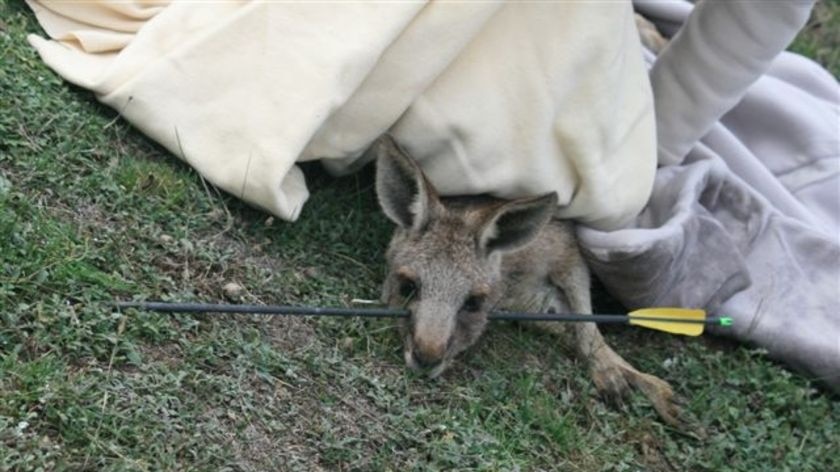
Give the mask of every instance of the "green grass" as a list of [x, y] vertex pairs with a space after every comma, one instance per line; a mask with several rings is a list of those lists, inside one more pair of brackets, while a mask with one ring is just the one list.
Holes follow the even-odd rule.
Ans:
[[790, 49], [793, 51], [811, 58], [824, 66], [836, 77], [840, 77], [840, 26], [840, 0], [820, 0], [815, 7], [810, 19], [803, 31], [796, 39]]
[[[115, 298], [222, 301], [224, 284], [234, 281], [245, 287], [242, 302], [343, 305], [353, 298], [377, 298], [390, 227], [375, 206], [370, 170], [344, 179], [331, 179], [314, 167], [305, 168], [314, 194], [298, 224], [284, 224], [206, 186], [194, 172], [128, 126], [84, 91], [67, 85], [41, 63], [24, 36], [40, 29], [21, 1], [0, 4], [0, 197], [0, 470], [431, 470], [837, 470], [840, 466], [840, 403], [807, 379], [773, 362], [761, 351], [713, 340], [685, 340], [648, 332], [614, 329], [606, 333], [612, 345], [640, 368], [667, 379], [685, 399], [698, 428], [690, 434], [666, 427], [638, 394], [616, 408], [598, 400], [584, 370], [553, 338], [506, 324], [494, 325], [481, 344], [440, 381], [429, 381], [404, 369], [397, 332], [388, 321], [281, 318], [253, 316], [176, 316], [110, 309], [103, 302]], [[837, 6], [826, 6], [830, 20], [800, 38], [800, 50], [820, 51], [838, 26]], [[836, 42], [822, 59], [837, 72]]]

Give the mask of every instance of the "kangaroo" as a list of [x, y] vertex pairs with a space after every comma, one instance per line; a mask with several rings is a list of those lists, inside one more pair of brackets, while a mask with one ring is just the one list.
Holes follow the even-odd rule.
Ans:
[[[419, 167], [393, 139], [385, 135], [372, 146], [377, 160], [376, 186], [379, 202], [386, 216], [397, 225], [386, 254], [387, 274], [383, 286], [382, 301], [390, 306], [407, 308], [411, 314], [403, 324], [404, 356], [408, 368], [424, 370], [432, 378], [437, 377], [451, 365], [456, 356], [478, 340], [486, 325], [488, 312], [496, 308], [524, 311], [591, 313], [590, 275], [576, 243], [573, 224], [552, 217], [558, 201], [555, 193], [529, 198], [505, 200], [484, 196], [440, 197]], [[588, 364], [594, 384], [600, 393], [611, 399], [620, 399], [632, 387], [644, 392], [664, 421], [677, 425], [680, 411], [674, 402], [672, 389], [665, 381], [637, 370], [609, 347], [594, 323], [567, 324], [543, 322], [539, 326], [574, 344], [576, 353]]]

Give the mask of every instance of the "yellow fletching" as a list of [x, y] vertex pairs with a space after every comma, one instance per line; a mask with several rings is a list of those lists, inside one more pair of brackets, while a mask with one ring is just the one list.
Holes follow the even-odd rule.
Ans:
[[[691, 336], [698, 336], [702, 334], [705, 326], [703, 322], [706, 318], [706, 311], [699, 309], [669, 308], [647, 308], [634, 311], [628, 314], [630, 324], [670, 333]], [[679, 320], [686, 320], [683, 324]], [[657, 320], [652, 318], [658, 318], [663, 320]]]

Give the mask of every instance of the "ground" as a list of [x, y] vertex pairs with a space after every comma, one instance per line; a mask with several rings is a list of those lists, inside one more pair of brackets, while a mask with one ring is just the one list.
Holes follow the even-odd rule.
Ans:
[[[662, 424], [641, 395], [615, 407], [598, 400], [583, 367], [550, 337], [504, 323], [494, 324], [481, 344], [440, 381], [430, 381], [405, 370], [395, 329], [389, 321], [206, 315], [173, 315], [113, 310], [105, 302], [114, 299], [157, 299], [187, 301], [224, 301], [223, 287], [231, 281], [244, 287], [240, 302], [344, 305], [354, 298], [377, 298], [383, 271], [382, 253], [391, 228], [375, 206], [370, 170], [340, 180], [328, 177], [315, 167], [305, 167], [314, 194], [298, 224], [284, 224], [217, 191], [175, 158], [143, 137], [85, 91], [66, 84], [40, 62], [24, 35], [41, 31], [22, 1], [0, 1], [0, 322], [0, 470], [416, 470], [439, 469], [510, 470], [814, 470], [840, 470], [840, 402], [811, 380], [769, 360], [763, 351], [710, 338], [684, 339], [642, 330], [611, 329], [607, 340], [639, 367], [668, 380], [685, 399], [696, 428], [682, 432]], [[840, 74], [840, 5], [823, 3], [794, 48], [819, 60]], [[601, 296], [595, 305], [609, 305]]]

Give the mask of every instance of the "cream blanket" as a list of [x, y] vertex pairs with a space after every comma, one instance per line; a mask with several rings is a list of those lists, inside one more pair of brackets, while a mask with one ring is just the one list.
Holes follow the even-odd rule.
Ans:
[[656, 158], [652, 97], [630, 2], [263, 2], [229, 1], [168, 3], [164, 1], [80, 2], [28, 0], [52, 41], [32, 35], [30, 40], [46, 63], [69, 81], [94, 91], [98, 99], [119, 111], [127, 120], [190, 164], [212, 183], [287, 220], [295, 220], [308, 196], [304, 176], [294, 163], [321, 158], [333, 172], [350, 171], [364, 162], [363, 152], [376, 137], [388, 129], [417, 158], [443, 194], [490, 193], [506, 198], [555, 191], [561, 199], [560, 216], [577, 219], [598, 228], [614, 228], [631, 220], [645, 204], [652, 187]]

